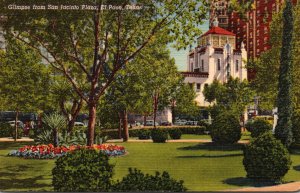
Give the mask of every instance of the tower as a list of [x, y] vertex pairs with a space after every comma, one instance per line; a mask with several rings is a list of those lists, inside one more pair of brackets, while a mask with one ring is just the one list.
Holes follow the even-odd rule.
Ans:
[[229, 0], [211, 0], [210, 7], [210, 22], [209, 24], [211, 28], [213, 26], [213, 22], [216, 18], [219, 22], [219, 26], [222, 28], [227, 29], [228, 27], [228, 18], [229, 20], [228, 10]]

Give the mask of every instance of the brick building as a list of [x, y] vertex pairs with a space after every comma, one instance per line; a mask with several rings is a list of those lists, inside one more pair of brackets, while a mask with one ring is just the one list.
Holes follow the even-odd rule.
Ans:
[[[250, 11], [245, 14], [245, 18], [241, 18], [236, 12], [229, 13], [228, 8], [226, 12], [224, 9], [229, 7], [228, 0], [212, 0], [211, 4], [210, 17], [210, 21], [213, 21], [215, 17], [216, 19], [224, 21], [224, 18], [227, 18], [226, 26], [224, 23], [223, 28], [236, 34], [236, 48], [239, 49], [242, 41], [245, 45], [247, 52], [249, 60], [259, 57], [261, 53], [269, 49], [270, 49], [269, 39], [270, 37], [270, 23], [272, 20], [272, 14], [279, 12], [284, 0], [254, 0], [254, 9]], [[253, 74], [250, 71], [248, 79], [253, 79], [254, 72]], [[298, 0], [292, 0], [293, 3], [296, 4]]]

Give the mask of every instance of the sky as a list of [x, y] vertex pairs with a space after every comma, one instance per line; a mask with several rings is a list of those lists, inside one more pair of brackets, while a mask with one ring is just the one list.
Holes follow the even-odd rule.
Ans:
[[[175, 59], [175, 62], [177, 66], [179, 71], [187, 71], [187, 67], [186, 65], [187, 61], [187, 57], [189, 50], [189, 45], [188, 48], [186, 50], [182, 50], [178, 51], [176, 49], [172, 48], [170, 48], [171, 56], [172, 57]], [[208, 25], [208, 21], [201, 25], [200, 28], [204, 34], [209, 29]], [[196, 43], [196, 39], [201, 35], [200, 33], [198, 37], [195, 37], [195, 41]], [[193, 49], [196, 45], [196, 44], [192, 46]]]

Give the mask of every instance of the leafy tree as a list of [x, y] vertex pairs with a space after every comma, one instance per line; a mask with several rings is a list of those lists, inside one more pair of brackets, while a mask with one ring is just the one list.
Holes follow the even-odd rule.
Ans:
[[247, 15], [247, 12], [255, 8], [254, 1], [255, 0], [230, 0], [229, 3], [229, 12], [233, 12], [237, 13], [240, 17], [240, 18], [245, 19], [247, 18], [246, 13]]
[[[35, 50], [31, 48], [26, 47], [22, 42], [10, 39], [7, 39], [6, 44], [7, 42], [6, 51], [1, 52], [0, 63], [0, 100], [3, 101], [3, 109], [14, 111], [16, 112], [15, 122], [17, 122], [19, 113], [23, 111], [32, 111], [45, 110], [49, 104], [48, 103], [49, 86], [50, 82], [49, 70], [45, 65], [41, 64], [41, 59]], [[17, 129], [18, 124], [15, 124], [15, 132]], [[16, 134], [15, 139], [17, 138], [17, 131]]]
[[292, 115], [293, 111], [292, 100], [292, 54], [291, 56], [292, 50], [293, 24], [293, 17], [292, 4], [290, 0], [286, 0], [286, 5], [283, 12], [283, 29], [282, 44], [280, 62], [279, 76], [277, 104], [278, 108], [278, 121], [277, 125], [275, 129], [275, 135], [277, 139], [280, 139], [283, 144], [287, 147], [291, 145], [293, 141], [292, 124]]
[[176, 87], [175, 87], [173, 92], [172, 93], [171, 100], [172, 120], [173, 124], [175, 121], [175, 117], [178, 115], [182, 115], [182, 114], [190, 116], [197, 116], [198, 112], [198, 108], [199, 109], [195, 101], [196, 95], [195, 90], [192, 88], [187, 84], [183, 83], [183, 78]]
[[[224, 110], [228, 111], [229, 110], [233, 113], [237, 115], [242, 115], [245, 110], [246, 107], [251, 103], [253, 99], [254, 93], [251, 89], [249, 83], [245, 80], [241, 81], [237, 78], [238, 79], [234, 79], [231, 77], [226, 83], [222, 84], [216, 80], [213, 81], [213, 83], [205, 87], [203, 93], [205, 97], [206, 100], [211, 103], [215, 103], [213, 106], [213, 111], [217, 111], [218, 112]], [[214, 116], [214, 113], [211, 114]]]
[[123, 140], [126, 142], [129, 136], [128, 129], [127, 112], [141, 114], [154, 114], [154, 121], [155, 119], [157, 110], [161, 110], [170, 104], [170, 98], [177, 87], [180, 77], [178, 73], [173, 59], [170, 58], [169, 53], [165, 45], [160, 42], [156, 42], [143, 51], [122, 70], [118, 74], [114, 83], [110, 87], [105, 97], [108, 102], [107, 103], [119, 114], [123, 124]]
[[78, 116], [80, 112], [83, 107], [84, 103], [83, 99], [75, 93], [73, 89], [71, 84], [63, 77], [56, 75], [53, 79], [51, 86], [51, 93], [62, 113], [65, 117], [67, 122], [67, 129], [68, 133], [72, 132], [76, 119]]
[[[270, 41], [271, 49], [262, 53], [259, 59], [255, 63], [256, 77], [253, 83], [253, 85], [259, 96], [260, 96], [259, 107], [263, 109], [268, 109], [270, 110], [276, 107], [278, 91], [279, 70], [280, 66], [280, 56], [282, 45], [283, 21], [282, 10], [278, 14], [273, 14], [271, 23], [270, 28]], [[293, 89], [292, 96], [293, 94], [292, 103], [295, 108], [299, 108], [300, 94], [300, 50], [298, 49], [300, 42], [300, 36], [298, 35], [300, 30], [300, 4], [297, 4], [294, 8], [293, 36], [292, 45], [293, 43], [292, 50], [293, 69], [292, 76], [293, 82], [292, 89]]]
[[[101, 10], [101, 5], [106, 4], [124, 6], [132, 2], [128, 0], [124, 1], [106, 0], [88, 0], [64, 1], [65, 4], [90, 4], [99, 8], [95, 11], [85, 10], [77, 11], [72, 10], [56, 11], [51, 10], [33, 11], [23, 11], [13, 10], [13, 15], [11, 10], [5, 9], [8, 4], [18, 4], [20, 0], [5, 0], [1, 2], [1, 12], [6, 18], [3, 26], [9, 36], [10, 35], [39, 50], [42, 46], [51, 57], [45, 56], [45, 53], [40, 53], [44, 58], [51, 65], [65, 76], [72, 85], [77, 94], [87, 103], [89, 110], [88, 141], [87, 145], [92, 145], [94, 142], [94, 128], [96, 121], [96, 111], [98, 102], [101, 96], [103, 96], [108, 87], [115, 81], [116, 74], [139, 53], [153, 41], [154, 37], [163, 37], [169, 42], [176, 40], [176, 47], [181, 48], [193, 42], [193, 38], [200, 34], [199, 24], [202, 24], [206, 16], [208, 6], [206, 0], [193, 0], [189, 1], [181, 0], [174, 0], [170, 1], [160, 0], [156, 1], [140, 0], [135, 3], [143, 5], [143, 9], [131, 11], [121, 9], [119, 10]], [[74, 72], [81, 72], [89, 86], [88, 92], [84, 92], [82, 85], [76, 77]], [[47, 0], [42, 3], [61, 4], [62, 0]], [[36, 3], [36, 0], [29, 0], [25, 3], [30, 4]]]

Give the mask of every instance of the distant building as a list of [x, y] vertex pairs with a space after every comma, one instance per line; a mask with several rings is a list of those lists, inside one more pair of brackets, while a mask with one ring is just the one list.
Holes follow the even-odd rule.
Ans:
[[183, 72], [185, 79], [185, 83], [187, 83], [194, 88], [197, 94], [196, 102], [197, 102], [199, 106], [207, 106], [210, 104], [206, 102], [202, 92], [205, 86], [211, 84], [215, 79], [223, 83], [227, 81], [230, 76], [234, 78], [238, 78], [242, 80], [247, 78], [247, 71], [245, 67], [247, 60], [247, 53], [243, 44], [241, 45], [240, 49], [236, 49], [236, 35], [218, 26], [218, 22], [219, 21], [215, 20], [212, 27], [205, 33], [198, 38], [198, 45], [195, 49], [191, 50], [188, 56], [187, 61], [187, 72]]
[[[254, 9], [251, 10], [246, 13], [242, 19], [241, 16], [234, 12], [229, 12], [229, 5], [228, 0], [212, 0], [210, 8], [210, 21], [213, 21], [215, 17], [220, 21], [224, 21], [224, 23], [221, 27], [235, 34], [236, 34], [236, 48], [240, 49], [241, 43], [243, 42], [247, 51], [247, 55], [248, 59], [253, 59], [259, 57], [261, 53], [271, 48], [269, 43], [270, 35], [270, 22], [271, 24], [273, 14], [279, 12], [284, 0], [254, 0], [253, 5]], [[248, 79], [250, 80], [254, 79], [255, 75], [255, 71], [248, 71]], [[297, 0], [292, 0], [293, 4], [297, 4]], [[226, 19], [226, 24], [225, 21], [225, 17]]]

